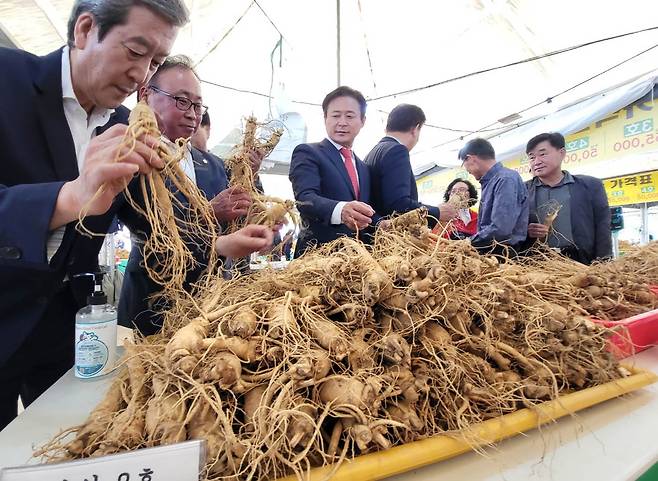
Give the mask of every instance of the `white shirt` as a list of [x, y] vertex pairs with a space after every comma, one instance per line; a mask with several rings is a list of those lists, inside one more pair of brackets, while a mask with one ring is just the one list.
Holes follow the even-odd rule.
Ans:
[[[62, 54], [61, 71], [63, 106], [65, 115], [74, 144], [78, 169], [79, 173], [82, 169], [86, 152], [90, 141], [95, 135], [95, 129], [106, 124], [114, 110], [95, 107], [89, 117], [77, 99], [73, 89], [68, 46], [64, 46]], [[50, 233], [47, 244], [47, 258], [49, 263], [60, 246], [65, 232], [65, 226], [61, 226]]]
[[[331, 219], [331, 224], [335, 225], [342, 224], [342, 220], [341, 217], [344, 206], [347, 202], [345, 201], [339, 201], [332, 212]], [[332, 140], [332, 139], [328, 138], [327, 139], [338, 150], [343, 162], [347, 161], [341, 152], [341, 148], [347, 148], [337, 143]], [[359, 181], [359, 177], [354, 156], [353, 154], [350, 160], [353, 164], [357, 179], [357, 183]]]
[[[196, 185], [196, 176], [193, 159], [191, 153], [191, 144], [188, 142], [185, 146], [185, 156], [178, 162], [181, 168], [189, 179]], [[174, 143], [164, 136], [161, 136], [161, 140], [165, 142], [169, 146], [173, 149], [177, 148]]]

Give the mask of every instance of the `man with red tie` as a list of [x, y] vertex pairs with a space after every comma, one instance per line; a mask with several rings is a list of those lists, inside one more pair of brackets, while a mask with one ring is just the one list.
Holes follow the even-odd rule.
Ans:
[[309, 247], [329, 242], [343, 235], [354, 236], [367, 240], [364, 236], [380, 218], [370, 205], [370, 176], [367, 166], [352, 152], [352, 144], [365, 122], [366, 100], [360, 92], [342, 85], [328, 94], [322, 103], [327, 137], [323, 142], [297, 145], [292, 155], [289, 176], [305, 227], [298, 241], [295, 256], [299, 256]]

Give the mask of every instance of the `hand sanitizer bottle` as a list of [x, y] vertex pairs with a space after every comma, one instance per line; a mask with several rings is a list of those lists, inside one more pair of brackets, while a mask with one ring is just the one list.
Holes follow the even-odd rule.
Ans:
[[116, 358], [117, 330], [117, 312], [114, 306], [107, 303], [107, 297], [102, 289], [103, 272], [94, 274], [94, 291], [88, 298], [88, 305], [78, 311], [76, 315], [75, 354], [75, 376], [79, 378], [90, 378], [105, 375], [114, 369]]

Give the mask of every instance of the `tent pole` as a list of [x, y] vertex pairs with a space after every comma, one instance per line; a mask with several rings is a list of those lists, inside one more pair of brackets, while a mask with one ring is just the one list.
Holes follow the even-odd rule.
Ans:
[[336, 0], [336, 45], [337, 51], [336, 55], [337, 63], [337, 86], [341, 86], [341, 43], [340, 12], [340, 0]]

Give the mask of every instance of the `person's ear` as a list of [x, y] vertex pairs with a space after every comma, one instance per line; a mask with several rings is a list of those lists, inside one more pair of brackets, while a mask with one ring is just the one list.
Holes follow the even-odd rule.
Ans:
[[96, 24], [95, 20], [91, 12], [84, 12], [79, 15], [75, 23], [73, 33], [74, 39], [74, 47], [77, 49], [84, 49], [90, 40], [92, 35], [97, 34]]

